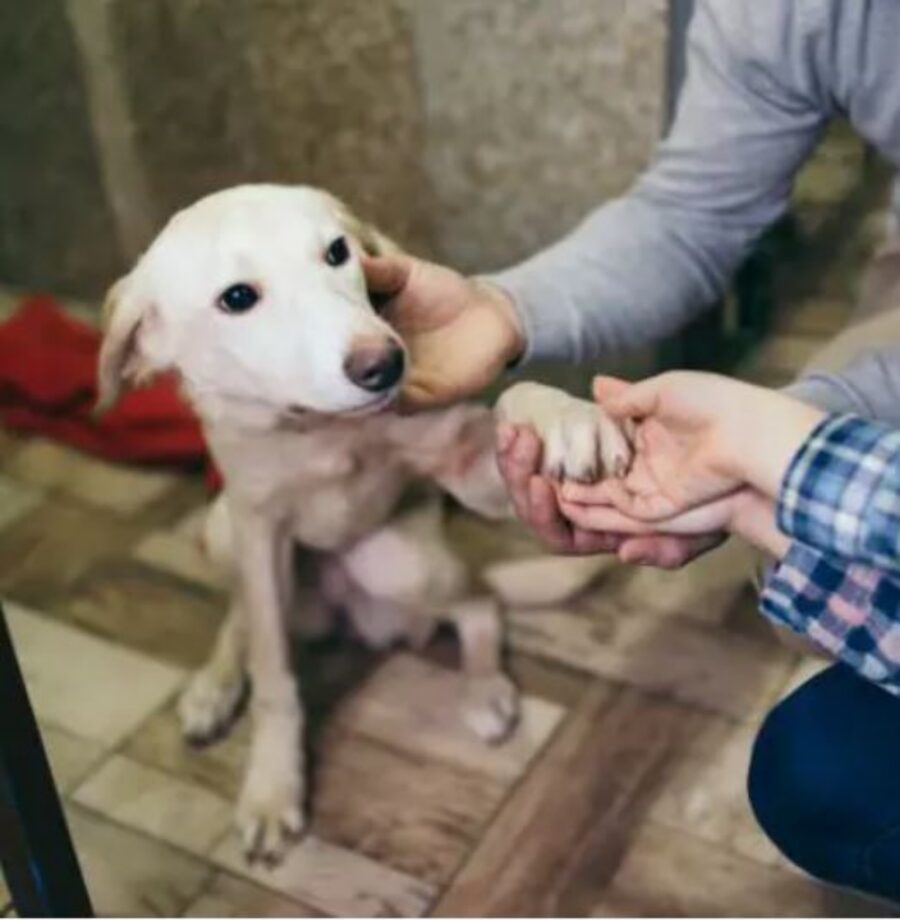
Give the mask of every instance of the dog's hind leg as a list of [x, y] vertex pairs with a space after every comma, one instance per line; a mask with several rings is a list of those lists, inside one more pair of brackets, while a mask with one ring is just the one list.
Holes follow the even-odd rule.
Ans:
[[193, 675], [179, 699], [178, 712], [184, 737], [193, 744], [207, 744], [225, 736], [240, 713], [248, 691], [248, 681], [246, 671], [246, 628], [242, 611], [235, 597], [219, 630], [212, 653], [205, 665]]
[[460, 640], [464, 684], [460, 710], [464, 721], [479, 738], [490, 743], [500, 743], [512, 732], [518, 722], [519, 712], [519, 695], [516, 687], [503, 670], [502, 661], [503, 620], [499, 606], [493, 598], [478, 597], [456, 602], [447, 609], [446, 616], [455, 626]]

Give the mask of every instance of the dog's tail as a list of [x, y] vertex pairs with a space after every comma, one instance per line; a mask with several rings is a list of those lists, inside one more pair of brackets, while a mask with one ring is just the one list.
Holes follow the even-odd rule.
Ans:
[[609, 571], [619, 565], [616, 556], [562, 556], [540, 555], [516, 560], [498, 562], [488, 566], [481, 574], [481, 578], [490, 590], [506, 605], [518, 607], [541, 607], [564, 603], [580, 593]]

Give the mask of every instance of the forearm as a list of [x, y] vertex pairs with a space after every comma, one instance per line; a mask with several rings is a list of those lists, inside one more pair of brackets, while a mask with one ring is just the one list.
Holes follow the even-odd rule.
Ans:
[[697, 215], [678, 213], [678, 206], [654, 199], [638, 190], [597, 210], [566, 238], [514, 268], [488, 278], [511, 296], [527, 341], [523, 360], [557, 358], [582, 363], [608, 352], [638, 347], [669, 335], [718, 298], [757, 230], [729, 231], [708, 220], [703, 226]]
[[741, 415], [737, 425], [728, 427], [736, 434], [722, 445], [724, 465], [732, 475], [773, 501], [779, 497], [782, 481], [793, 459], [825, 416], [823, 411], [791, 397], [755, 386], [746, 404], [734, 409]]
[[526, 357], [549, 357], [583, 361], [609, 350], [642, 344], [671, 332], [720, 295], [728, 279], [759, 233], [782, 213], [788, 199], [794, 173], [819, 137], [827, 103], [818, 96], [818, 84], [809, 66], [810, 29], [790, 3], [761, 10], [755, 0], [733, 0], [728, 4], [700, 2], [694, 16], [689, 37], [688, 71], [673, 129], [659, 150], [654, 165], [626, 196], [599, 209], [563, 240], [519, 266], [490, 278], [513, 297], [527, 337]]

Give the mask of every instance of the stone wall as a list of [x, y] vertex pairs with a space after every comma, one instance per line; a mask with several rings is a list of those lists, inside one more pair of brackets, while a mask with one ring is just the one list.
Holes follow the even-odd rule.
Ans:
[[624, 188], [647, 159], [662, 118], [665, 29], [665, 0], [454, 0], [7, 0], [16, 13], [0, 17], [0, 118], [9, 136], [0, 147], [0, 282], [93, 297], [134, 257], [171, 212], [210, 190], [242, 181], [309, 182], [329, 187], [405, 244], [471, 271], [500, 266], [527, 254], [568, 228], [592, 205]]

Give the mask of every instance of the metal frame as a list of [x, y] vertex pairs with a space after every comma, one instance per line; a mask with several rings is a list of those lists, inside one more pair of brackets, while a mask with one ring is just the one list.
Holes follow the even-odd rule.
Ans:
[[92, 908], [14, 649], [5, 616], [0, 605], [0, 860], [16, 911], [21, 916], [66, 917], [87, 917], [93, 915]]

